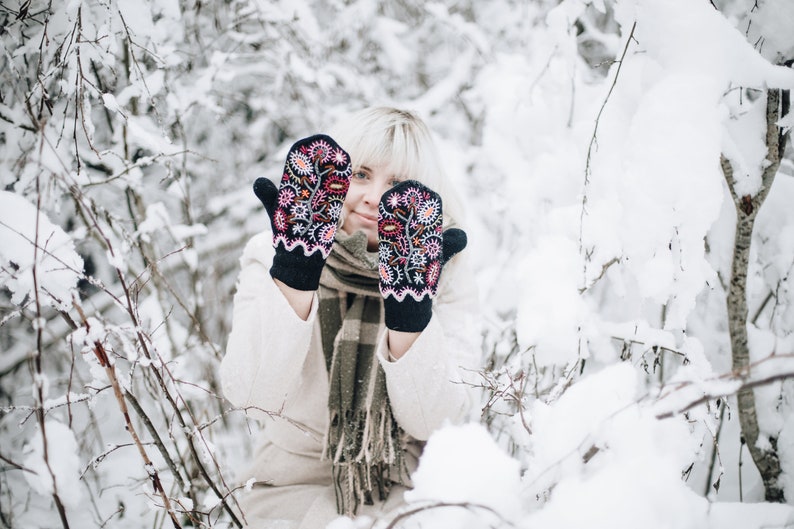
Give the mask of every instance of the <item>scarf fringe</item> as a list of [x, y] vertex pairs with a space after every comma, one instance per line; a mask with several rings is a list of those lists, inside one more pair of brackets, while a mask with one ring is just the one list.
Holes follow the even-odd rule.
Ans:
[[[360, 505], [373, 505], [376, 498], [380, 501], [386, 500], [391, 489], [393, 469], [400, 476], [404, 463], [402, 449], [397, 449], [395, 442], [391, 416], [384, 405], [373, 414], [357, 414], [345, 421], [347, 428], [330, 428], [328, 441], [324, 455], [333, 454], [333, 473], [337, 502], [337, 513], [354, 516]], [[362, 432], [360, 442], [356, 442], [352, 450], [346, 441], [357, 431]]]

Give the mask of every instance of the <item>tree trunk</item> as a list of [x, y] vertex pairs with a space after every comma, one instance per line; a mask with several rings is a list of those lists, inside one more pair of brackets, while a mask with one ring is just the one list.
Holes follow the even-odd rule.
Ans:
[[[730, 285], [727, 298], [728, 320], [732, 352], [732, 368], [737, 374], [750, 371], [750, 360], [748, 338], [747, 273], [749, 264], [752, 234], [756, 216], [772, 185], [785, 147], [786, 134], [780, 131], [776, 124], [780, 116], [781, 91], [771, 90], [767, 94], [767, 160], [770, 164], [763, 170], [761, 190], [754, 196], [747, 195], [740, 197], [736, 193], [732, 167], [729, 160], [723, 156], [721, 160], [722, 169], [736, 207], [737, 217]], [[758, 447], [759, 427], [753, 388], [739, 390], [737, 395], [739, 416], [742, 435], [746, 442], [753, 460], [761, 475], [765, 490], [765, 500], [772, 502], [785, 502], [784, 492], [779, 481], [781, 470], [777, 447], [777, 437], [770, 436], [768, 445]], [[784, 94], [783, 106], [788, 107], [788, 94]]]

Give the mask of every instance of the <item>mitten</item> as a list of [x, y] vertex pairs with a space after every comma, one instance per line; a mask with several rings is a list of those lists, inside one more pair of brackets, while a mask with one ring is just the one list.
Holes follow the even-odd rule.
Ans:
[[385, 324], [389, 329], [407, 332], [422, 332], [429, 322], [432, 314], [432, 299], [436, 294], [443, 265], [466, 246], [467, 240], [465, 231], [455, 228], [442, 231], [442, 202], [439, 195], [418, 182], [409, 180], [399, 184], [385, 193], [380, 200], [378, 220], [379, 254], [379, 287], [384, 300]]
[[254, 184], [254, 191], [268, 212], [273, 230], [273, 242], [275, 254], [269, 275], [298, 290], [309, 291], [317, 290], [322, 269], [332, 247], [342, 206], [349, 187], [351, 171], [349, 156], [333, 139], [325, 135], [315, 135], [298, 141], [291, 148], [287, 156], [279, 189], [267, 178], [258, 178]]

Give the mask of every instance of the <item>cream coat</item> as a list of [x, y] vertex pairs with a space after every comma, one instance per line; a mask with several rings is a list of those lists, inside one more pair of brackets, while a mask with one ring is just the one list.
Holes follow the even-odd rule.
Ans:
[[[251, 466], [239, 475], [243, 483], [253, 476], [257, 484], [240, 499], [249, 527], [320, 528], [336, 516], [330, 461], [321, 460], [324, 436], [328, 426], [328, 379], [321, 345], [316, 293], [308, 320], [299, 319], [268, 273], [274, 252], [270, 231], [251, 238], [241, 258], [241, 270], [234, 302], [232, 329], [220, 370], [224, 395], [232, 404], [265, 423]], [[476, 315], [478, 303], [473, 277], [467, 265], [465, 250], [444, 266], [431, 322], [403, 357], [396, 361], [389, 361], [386, 333], [381, 333], [377, 354], [386, 375], [387, 387], [394, 416], [402, 428], [416, 440], [422, 441], [446, 422], [461, 422], [472, 414], [473, 389], [459, 382], [472, 378], [472, 372], [480, 367], [479, 327]], [[400, 504], [404, 489], [396, 488], [386, 504], [367, 508], [362, 512], [372, 515]], [[410, 450], [408, 467], [415, 468], [418, 450]]]

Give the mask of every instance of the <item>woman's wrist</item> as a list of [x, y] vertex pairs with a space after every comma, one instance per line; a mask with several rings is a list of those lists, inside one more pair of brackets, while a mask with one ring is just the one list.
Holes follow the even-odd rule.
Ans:
[[314, 291], [298, 290], [287, 285], [282, 281], [274, 277], [273, 280], [299, 318], [306, 321], [310, 313], [314, 295]]
[[421, 333], [419, 332], [405, 332], [388, 329], [388, 338], [387, 343], [389, 358], [389, 360], [394, 361], [399, 360], [407, 352], [417, 339]]

